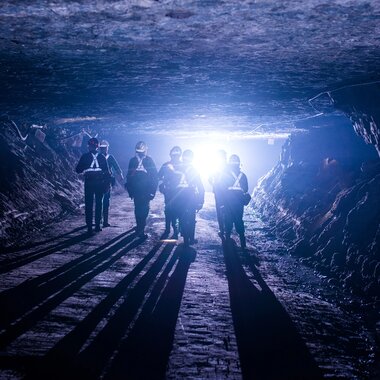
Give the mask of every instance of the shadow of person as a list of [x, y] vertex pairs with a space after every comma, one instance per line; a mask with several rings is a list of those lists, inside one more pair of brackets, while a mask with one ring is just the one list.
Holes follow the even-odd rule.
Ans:
[[[126, 340], [122, 344], [118, 353], [113, 361], [105, 379], [164, 379], [169, 358], [173, 343], [176, 324], [189, 268], [196, 257], [196, 252], [193, 248], [180, 245], [175, 251], [170, 261], [158, 280], [135, 325]], [[172, 274], [168, 276], [174, 267]]]
[[86, 229], [87, 228], [84, 224], [84, 226], [77, 227], [67, 232], [61, 234], [57, 236], [54, 236], [45, 240], [34, 242], [25, 243], [24, 245], [20, 246], [16, 244], [12, 246], [8, 247], [4, 249], [3, 253], [13, 253], [37, 247], [52, 242], [56, 242], [56, 241], [72, 234], [79, 231]]
[[289, 315], [266, 284], [252, 261], [250, 266], [261, 289], [255, 286], [251, 281], [243, 268], [234, 243], [227, 240], [223, 246], [223, 251], [226, 265], [233, 321], [237, 342], [243, 377], [247, 379], [322, 379], [322, 374], [305, 345]]
[[[98, 378], [108, 360], [123, 337], [125, 332], [129, 327], [144, 300], [146, 292], [174, 246], [167, 247], [155, 258], [155, 257], [163, 243], [158, 242], [134, 267], [109, 293], [77, 326], [66, 335], [38, 362], [38, 366], [32, 366], [28, 369], [26, 379], [60, 379], [75, 378], [87, 379]], [[138, 247], [142, 242], [137, 239], [133, 240], [134, 236], [130, 235], [133, 241], [117, 253], [117, 260], [132, 249]], [[109, 321], [104, 327], [94, 338], [91, 342], [87, 342], [98, 325], [105, 317]], [[122, 297], [124, 301], [111, 317], [108, 315]], [[142, 276], [144, 270], [151, 262], [154, 257], [155, 261]], [[141, 276], [133, 288], [129, 289], [130, 285], [137, 280]]]
[[63, 265], [32, 279], [29, 279], [13, 288], [4, 291], [0, 293], [0, 308], [5, 311], [0, 314], [0, 328], [5, 330], [0, 334], [0, 348], [3, 348], [12, 341], [32, 327], [47, 314], [98, 274], [107, 269], [120, 257], [124, 255], [138, 243], [137, 241], [133, 242], [133, 238], [127, 231], [77, 258], [68, 262]]
[[[131, 282], [131, 278], [121, 281], [112, 292], [76, 329], [55, 346], [47, 356], [45, 362], [45, 370], [36, 372], [45, 379], [54, 374], [54, 378], [64, 379], [69, 378], [96, 379], [100, 377], [108, 379], [164, 378], [167, 364], [173, 342], [176, 323], [189, 267], [195, 259], [196, 253], [194, 249], [178, 246], [174, 251], [175, 245], [171, 244], [165, 245], [162, 251], [158, 252], [159, 247], [163, 245], [160, 241], [148, 254], [144, 266], [150, 261], [146, 271]], [[102, 318], [106, 317], [114, 304], [121, 297], [125, 297], [123, 301], [108, 319], [102, 330], [80, 351]], [[142, 271], [142, 266], [137, 270]]]
[[[42, 248], [39, 248], [31, 252], [27, 252], [25, 253], [21, 250], [16, 252], [20, 252], [20, 255], [16, 255], [15, 257], [5, 260], [0, 263], [0, 273], [5, 273], [47, 256], [58, 251], [65, 249], [80, 243], [85, 240], [89, 238], [88, 233], [84, 231], [84, 233], [70, 237], [63, 241], [59, 242], [55, 242], [56, 239], [52, 240], [52, 244]], [[29, 250], [26, 246], [25, 251]], [[58, 239], [66, 234], [56, 238]]]

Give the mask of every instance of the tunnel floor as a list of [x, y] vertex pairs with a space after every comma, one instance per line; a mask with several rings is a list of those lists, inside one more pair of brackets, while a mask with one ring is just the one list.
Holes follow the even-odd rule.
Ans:
[[110, 227], [91, 237], [86, 237], [83, 214], [68, 217], [36, 233], [34, 237], [18, 243], [19, 247], [3, 253], [0, 258], [0, 379], [36, 378], [173, 379], [183, 378], [200, 379], [210, 378], [247, 379], [296, 379], [331, 378], [368, 379], [374, 358], [374, 341], [355, 299], [286, 254], [286, 245], [274, 237], [269, 229], [252, 210], [247, 210], [245, 216], [248, 250], [243, 253], [232, 240], [223, 244], [218, 236], [212, 194], [207, 194], [205, 207], [199, 212], [197, 219], [197, 244], [186, 250], [180, 242], [159, 241], [164, 225], [163, 200], [160, 194], [152, 203], [148, 228], [149, 238], [139, 241], [133, 234], [134, 219], [132, 203], [124, 193], [113, 197], [111, 206]]

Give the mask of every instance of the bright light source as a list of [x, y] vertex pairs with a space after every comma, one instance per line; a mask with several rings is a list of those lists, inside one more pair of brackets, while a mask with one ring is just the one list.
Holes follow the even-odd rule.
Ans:
[[223, 165], [219, 154], [218, 153], [221, 149], [225, 150], [225, 147], [215, 144], [209, 143], [211, 144], [203, 144], [193, 147], [194, 157], [193, 165], [199, 173], [203, 179], [207, 179], [211, 174], [216, 172], [220, 170]]

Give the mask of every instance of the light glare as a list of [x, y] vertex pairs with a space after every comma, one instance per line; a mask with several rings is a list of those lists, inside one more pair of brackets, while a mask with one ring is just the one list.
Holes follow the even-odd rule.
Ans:
[[223, 164], [218, 153], [220, 149], [226, 150], [224, 146], [222, 146], [215, 144], [211, 143], [207, 144], [198, 145], [193, 148], [194, 156], [193, 165], [203, 179], [207, 179], [214, 173], [220, 170]]

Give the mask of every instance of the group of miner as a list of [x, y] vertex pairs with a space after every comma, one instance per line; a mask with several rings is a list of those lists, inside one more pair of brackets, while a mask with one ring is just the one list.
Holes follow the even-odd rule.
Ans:
[[[143, 239], [147, 238], [145, 231], [147, 218], [149, 214], [150, 201], [154, 199], [157, 189], [164, 195], [165, 205], [165, 229], [160, 239], [170, 238], [177, 240], [180, 233], [184, 238], [184, 245], [188, 246], [197, 243], [195, 236], [196, 213], [203, 208], [205, 191], [200, 175], [193, 165], [194, 153], [190, 150], [183, 151], [179, 146], [174, 146], [170, 151], [170, 160], [164, 163], [158, 172], [153, 160], [147, 153], [147, 145], [142, 140], [135, 145], [135, 155], [130, 160], [124, 186], [134, 203], [134, 210], [136, 222], [135, 233], [138, 238]], [[76, 167], [76, 173], [84, 175], [85, 216], [88, 235], [102, 231], [102, 228], [110, 227], [109, 220], [109, 213], [111, 189], [116, 183], [116, 176], [124, 180], [122, 171], [113, 155], [109, 153], [109, 143], [104, 140], [99, 143], [98, 138], [90, 138], [88, 142], [88, 152], [82, 155]], [[212, 187], [215, 198], [216, 211], [219, 229], [219, 236], [223, 239], [230, 239], [234, 225], [239, 236], [241, 247], [246, 249], [245, 229], [243, 219], [244, 206], [248, 204], [251, 198], [248, 192], [248, 181], [246, 176], [241, 170], [240, 157], [234, 154], [227, 159], [227, 154], [223, 149], [217, 152], [220, 166], [208, 179]], [[93, 229], [93, 219], [94, 199], [95, 201], [95, 229]], [[189, 228], [185, 238], [184, 229], [185, 219]]]

